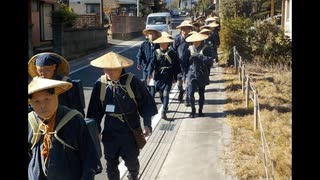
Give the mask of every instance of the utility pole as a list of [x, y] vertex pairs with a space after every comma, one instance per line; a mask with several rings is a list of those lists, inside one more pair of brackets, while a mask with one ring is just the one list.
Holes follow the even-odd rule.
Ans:
[[271, 0], [271, 15], [270, 13], [271, 17], [272, 19], [274, 15], [274, 0]]
[[139, 0], [137, 0], [137, 17], [139, 17]]
[[285, 21], [284, 20], [286, 16], [285, 15], [285, 0], [282, 0], [282, 4], [281, 15], [282, 13], [281, 18], [281, 29], [284, 33], [284, 25]]
[[100, 3], [100, 26], [103, 26], [103, 18], [104, 14], [103, 9], [103, 0], [101, 0]]

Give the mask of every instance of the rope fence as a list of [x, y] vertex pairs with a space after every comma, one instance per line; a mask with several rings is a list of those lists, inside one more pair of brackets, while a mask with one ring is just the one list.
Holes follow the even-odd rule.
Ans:
[[[263, 159], [265, 171], [265, 175], [267, 180], [271, 179], [274, 180], [274, 167], [273, 162], [271, 156], [270, 149], [266, 140], [264, 130], [261, 122], [260, 109], [259, 104], [258, 91], [255, 86], [250, 75], [246, 73], [245, 64], [245, 63], [242, 59], [235, 46], [233, 48], [234, 62], [235, 74], [239, 74], [239, 80], [241, 84], [242, 95], [245, 96], [245, 102], [246, 108], [249, 108], [250, 99], [253, 102], [254, 108], [253, 131], [256, 131], [259, 127], [260, 133], [262, 150], [263, 154]], [[268, 166], [271, 166], [271, 172], [269, 172], [269, 170]]]

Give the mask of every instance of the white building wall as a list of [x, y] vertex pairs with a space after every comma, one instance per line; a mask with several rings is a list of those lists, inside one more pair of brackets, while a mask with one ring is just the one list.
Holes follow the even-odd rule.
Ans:
[[284, 27], [285, 35], [289, 36], [292, 40], [292, 0], [286, 0], [285, 5], [286, 9], [285, 7], [285, 16], [284, 14], [285, 22]]

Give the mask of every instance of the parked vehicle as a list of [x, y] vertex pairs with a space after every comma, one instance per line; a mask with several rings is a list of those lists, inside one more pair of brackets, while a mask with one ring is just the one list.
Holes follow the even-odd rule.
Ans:
[[162, 32], [164, 31], [170, 34], [172, 34], [171, 16], [172, 15], [168, 12], [161, 12], [157, 13], [152, 13], [147, 16], [146, 23], [146, 29], [151, 28], [159, 31]]
[[173, 8], [170, 13], [172, 14], [170, 15], [174, 16], [172, 17], [179, 16], [179, 9], [175, 8]]

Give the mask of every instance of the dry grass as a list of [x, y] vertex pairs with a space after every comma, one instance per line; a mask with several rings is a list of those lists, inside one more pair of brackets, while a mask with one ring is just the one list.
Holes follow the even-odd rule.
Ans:
[[[292, 90], [291, 70], [261, 68], [249, 64], [246, 68], [255, 85], [258, 92], [261, 120], [267, 142], [270, 149], [271, 159], [274, 166], [274, 179], [291, 179], [292, 175], [292, 101]], [[231, 146], [233, 166], [232, 174], [240, 179], [265, 179], [265, 173], [262, 148], [261, 141], [260, 130], [253, 132], [253, 104], [251, 101], [248, 110], [245, 106], [245, 102], [241, 92], [241, 83], [238, 75], [233, 74], [233, 69], [225, 67], [225, 84], [227, 96], [227, 103], [225, 107], [228, 121], [232, 129], [232, 141]], [[268, 170], [271, 171], [270, 165]]]

